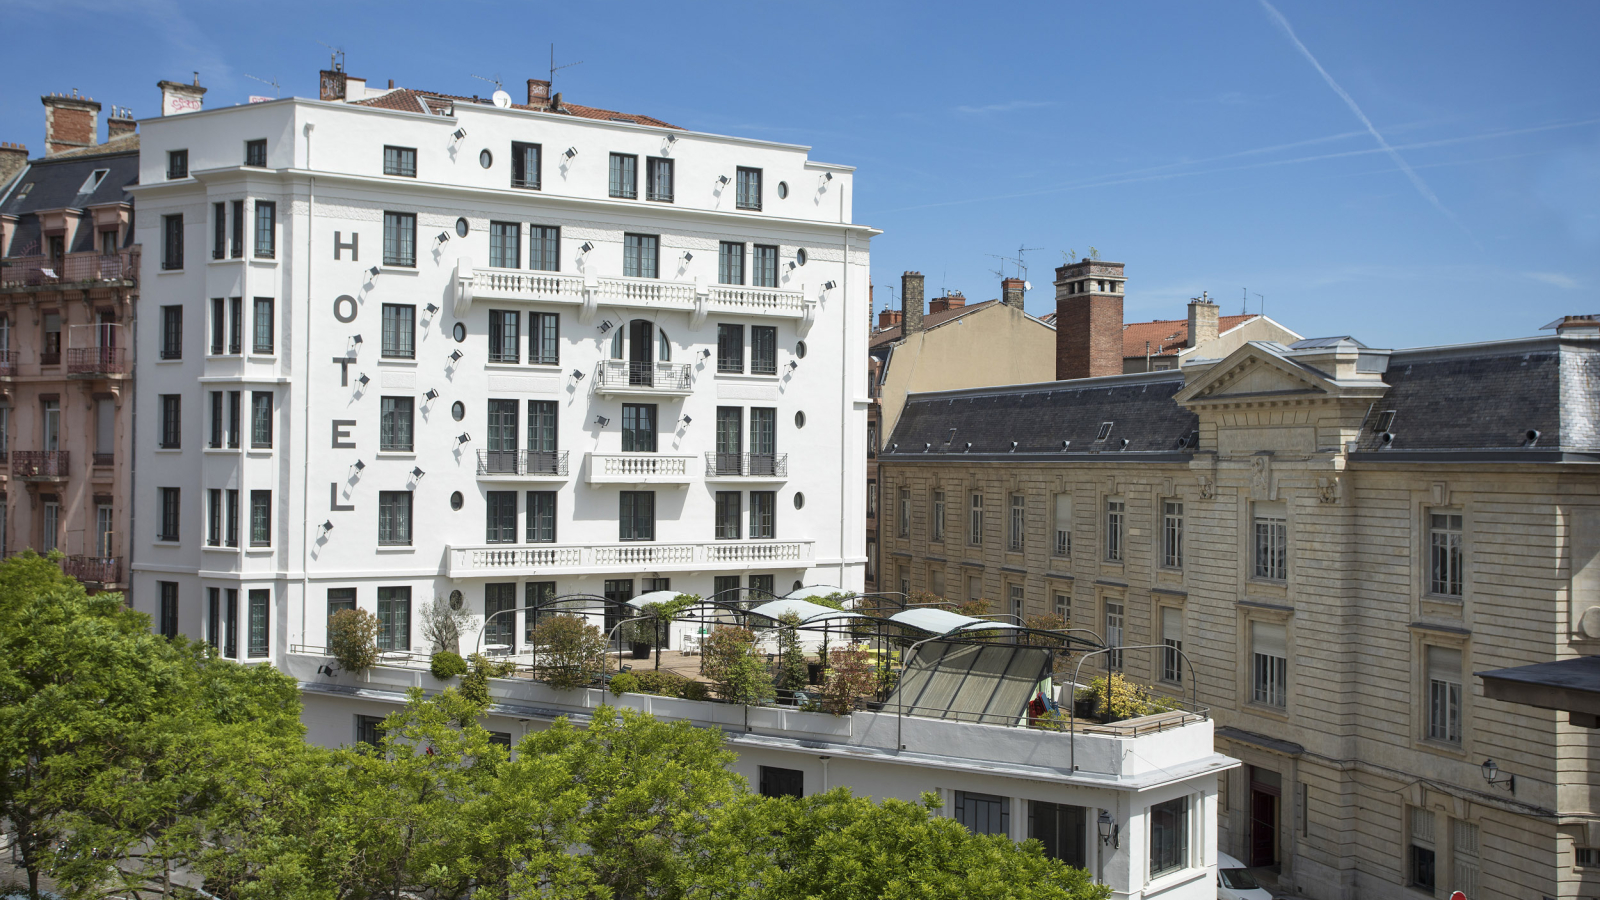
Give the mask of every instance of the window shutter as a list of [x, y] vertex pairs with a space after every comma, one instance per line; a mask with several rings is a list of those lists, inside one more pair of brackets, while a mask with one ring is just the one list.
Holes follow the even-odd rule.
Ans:
[[1460, 649], [1430, 646], [1426, 650], [1427, 677], [1429, 681], [1440, 681], [1461, 684], [1462, 656]]
[[1072, 514], [1072, 496], [1064, 493], [1055, 496], [1055, 528], [1059, 531], [1070, 530]]
[[1286, 644], [1286, 630], [1285, 625], [1256, 621], [1251, 623], [1252, 653], [1287, 659]]
[[1162, 637], [1164, 641], [1182, 641], [1182, 611], [1174, 608], [1163, 608], [1162, 613]]

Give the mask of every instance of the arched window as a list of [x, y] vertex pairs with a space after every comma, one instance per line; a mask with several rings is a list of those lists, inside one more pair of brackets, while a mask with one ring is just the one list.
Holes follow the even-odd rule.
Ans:
[[658, 330], [658, 361], [671, 362], [671, 344], [669, 338], [664, 330]]
[[611, 359], [622, 359], [624, 346], [624, 329], [618, 327], [614, 332], [611, 344], [610, 355]]

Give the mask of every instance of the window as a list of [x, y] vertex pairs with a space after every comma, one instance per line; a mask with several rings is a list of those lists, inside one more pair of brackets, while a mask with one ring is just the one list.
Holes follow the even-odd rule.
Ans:
[[1431, 740], [1458, 745], [1462, 739], [1462, 651], [1458, 648], [1427, 646], [1425, 650], [1428, 708], [1427, 737]]
[[520, 223], [490, 221], [490, 232], [489, 266], [496, 268], [519, 268], [521, 257], [520, 245], [521, 229]]
[[673, 202], [673, 160], [665, 158], [656, 158], [652, 157], [647, 159], [647, 198], [652, 201]]
[[1189, 801], [1187, 797], [1180, 797], [1161, 803], [1152, 805], [1150, 809], [1150, 874], [1152, 878], [1162, 874], [1188, 867], [1188, 844], [1189, 829], [1188, 824]]
[[609, 165], [609, 196], [614, 198], [633, 199], [637, 198], [637, 156], [611, 153]]
[[416, 165], [417, 161], [415, 148], [392, 146], [385, 145], [384, 149], [383, 166], [383, 175], [416, 178]]
[[380, 451], [403, 452], [412, 452], [413, 445], [414, 399], [410, 397], [398, 397], [384, 396], [380, 402]]
[[751, 491], [750, 496], [750, 525], [749, 536], [753, 539], [773, 539], [775, 535], [775, 521], [776, 493], [771, 491]]
[[356, 742], [373, 749], [377, 749], [386, 735], [382, 725], [383, 717], [357, 714], [355, 718], [356, 726]]
[[234, 200], [231, 204], [232, 219], [230, 233], [230, 252], [231, 258], [242, 258], [244, 254], [245, 216], [245, 200]]
[[907, 487], [898, 488], [896, 515], [897, 535], [902, 538], [909, 537], [910, 525], [910, 491]]
[[227, 245], [226, 213], [227, 204], [223, 202], [213, 203], [213, 248], [212, 257], [219, 260], [225, 258]]
[[395, 212], [384, 212], [384, 242], [383, 261], [384, 265], [415, 267], [416, 225], [416, 214]]
[[1162, 565], [1167, 568], [1180, 569], [1183, 564], [1183, 503], [1176, 501], [1164, 501], [1161, 538], [1162, 552]]
[[1600, 866], [1600, 848], [1574, 847], [1574, 865], [1578, 867], [1595, 867]]
[[768, 797], [804, 797], [804, 776], [801, 770], [764, 766], [759, 766], [759, 794]]
[[[945, 534], [946, 501], [944, 490], [934, 490], [932, 495], [931, 542], [943, 542]], [[875, 483], [872, 487], [874, 495], [872, 499], [875, 500]]]
[[1114, 424], [1113, 422], [1102, 422], [1099, 428], [1094, 442], [1102, 442], [1108, 439]]
[[275, 203], [257, 200], [254, 205], [255, 215], [254, 256], [260, 259], [275, 259]]
[[1253, 504], [1254, 565], [1253, 570], [1254, 577], [1281, 581], [1287, 579], [1287, 541], [1286, 508], [1283, 503], [1258, 502]]
[[1105, 604], [1105, 640], [1108, 647], [1116, 648], [1107, 654], [1107, 666], [1111, 669], [1121, 669], [1123, 662], [1123, 653], [1121, 649], [1124, 645], [1125, 608], [1122, 603], [1107, 600]]
[[624, 404], [622, 420], [622, 448], [624, 452], [656, 452], [656, 429], [655, 424], [657, 408], [655, 404]]
[[974, 492], [970, 495], [969, 516], [969, 527], [968, 544], [974, 546], [982, 545], [983, 527], [983, 495], [979, 492]]
[[1429, 592], [1435, 595], [1460, 598], [1463, 594], [1463, 516], [1458, 513], [1429, 512], [1430, 563], [1430, 579]]
[[989, 834], [1009, 836], [1010, 798], [966, 791], [955, 791], [954, 816], [958, 822], [975, 834]]
[[530, 543], [552, 543], [556, 541], [556, 507], [557, 493], [553, 491], [528, 491], [527, 496], [527, 513], [526, 540]]
[[1106, 503], [1105, 534], [1105, 559], [1109, 562], [1122, 562], [1124, 552], [1125, 520], [1125, 501], [1119, 498], [1107, 498]]
[[516, 582], [506, 583], [491, 583], [485, 585], [484, 622], [482, 640], [486, 647], [504, 648], [509, 652], [515, 652], [515, 634]]
[[966, 579], [967, 595], [967, 600], [972, 601], [977, 601], [982, 599], [982, 589], [981, 576], [975, 575], [968, 575]]
[[46, 554], [57, 548], [60, 529], [60, 503], [55, 499], [57, 495], [41, 495], [43, 500], [42, 509], [42, 522], [39, 552]]
[[1053, 502], [1054, 518], [1052, 553], [1058, 557], [1070, 557], [1071, 553], [1072, 498], [1069, 493], [1055, 494]]
[[267, 143], [265, 139], [247, 140], [245, 147], [245, 160], [244, 165], [254, 167], [267, 167]]
[[1410, 835], [1407, 876], [1410, 886], [1432, 894], [1436, 888], [1434, 833], [1434, 812], [1412, 807], [1410, 811]]
[[527, 582], [524, 586], [524, 642], [532, 644], [532, 631], [541, 616], [539, 607], [556, 597], [556, 583], [549, 581], [542, 582]]
[[715, 495], [715, 538], [719, 540], [735, 540], [741, 538], [742, 504], [742, 494], [738, 491], [718, 491]]
[[207, 515], [206, 546], [221, 547], [222, 511], [222, 489], [207, 489]]
[[1287, 670], [1286, 629], [1283, 624], [1254, 621], [1250, 623], [1252, 655], [1252, 702], [1279, 708], [1286, 707], [1287, 694], [1286, 677]]
[[559, 365], [559, 314], [529, 312], [529, 363], [541, 365]]
[[515, 311], [489, 310], [489, 361], [501, 363], [520, 363], [520, 313]]
[[271, 546], [271, 490], [251, 490], [250, 495], [250, 545], [256, 547]]
[[778, 250], [777, 246], [761, 245], [753, 246], [752, 269], [752, 285], [758, 287], [777, 287], [778, 281]]
[[183, 307], [179, 305], [162, 306], [162, 338], [160, 358], [165, 360], [182, 359]]
[[765, 375], [777, 375], [777, 328], [772, 326], [751, 326], [751, 350], [750, 369], [752, 374]]
[[251, 448], [270, 449], [273, 444], [273, 393], [269, 391], [253, 391], [251, 395]]
[[513, 491], [486, 491], [487, 511], [485, 542], [490, 543], [515, 543], [517, 539], [517, 492]]
[[1064, 622], [1070, 624], [1070, 605], [1068, 595], [1058, 593], [1054, 595], [1054, 603], [1053, 607], [1055, 615]]
[[228, 406], [227, 443], [228, 448], [235, 449], [240, 448], [242, 435], [241, 411], [241, 391], [227, 391]]
[[776, 474], [776, 455], [775, 444], [777, 412], [775, 408], [751, 407], [750, 412], [750, 433], [749, 450], [751, 455], [749, 472], [753, 475], [770, 476]]
[[219, 449], [223, 447], [224, 420], [224, 392], [218, 391], [210, 391], [211, 411], [210, 433], [208, 446], [213, 449]]
[[535, 225], [530, 227], [530, 268], [534, 270], [549, 271], [560, 271], [559, 257], [560, 231], [558, 227], [542, 226]]
[[211, 587], [207, 589], [206, 641], [214, 649], [220, 651], [222, 626], [221, 617], [221, 588]]
[[737, 167], [737, 208], [742, 209], [759, 211], [762, 207], [762, 170], [757, 168]]
[[165, 541], [179, 541], [179, 533], [180, 489], [173, 487], [163, 487], [158, 489], [158, 495], [160, 515], [160, 528], [158, 534], [158, 540]]
[[877, 543], [875, 539], [869, 537], [867, 540], [867, 557], [865, 575], [865, 579], [875, 581], [877, 570]]
[[1025, 496], [1021, 494], [1013, 494], [1010, 498], [1010, 511], [1008, 535], [1008, 550], [1015, 552], [1020, 552], [1024, 550], [1025, 528]]
[[651, 541], [655, 540], [654, 519], [654, 492], [646, 491], [622, 491], [620, 495], [619, 524], [619, 541]]
[[718, 373], [733, 374], [744, 374], [744, 325], [720, 323], [718, 327], [717, 366]]
[[61, 328], [62, 318], [59, 313], [51, 312], [44, 315], [42, 324], [43, 332], [43, 345], [40, 358], [41, 365], [59, 365], [61, 360]]
[[56, 451], [60, 449], [61, 406], [59, 399], [45, 399], [42, 403], [44, 418], [44, 449], [48, 451]]
[[1012, 583], [1009, 587], [1010, 612], [1014, 624], [1023, 624], [1025, 617], [1025, 591], [1024, 586]]
[[392, 546], [412, 544], [412, 494], [408, 491], [379, 491], [379, 544]]
[[415, 357], [415, 305], [410, 305], [385, 303], [382, 312], [382, 342], [381, 355], [385, 358], [401, 358], [410, 359]]
[[742, 590], [739, 576], [715, 576], [713, 582], [713, 597], [724, 597], [728, 600], [737, 600]]
[[257, 297], [253, 305], [252, 352], [258, 354], [272, 354], [274, 350], [274, 299]]
[[179, 214], [163, 216], [163, 245], [162, 268], [166, 270], [181, 270], [184, 266], [183, 242], [184, 238], [183, 216]]
[[238, 589], [231, 588], [224, 591], [224, 607], [223, 611], [224, 629], [222, 655], [227, 658], [238, 659], [238, 630], [239, 608], [239, 593]]
[[159, 446], [163, 449], [178, 449], [181, 445], [181, 395], [163, 393], [160, 397], [161, 407], [160, 442]]
[[[409, 651], [411, 646], [410, 638], [411, 622], [411, 588], [407, 586], [378, 587], [377, 616], [379, 621], [378, 648], [385, 651]], [[409, 501], [406, 506], [409, 512]]]
[[659, 237], [653, 235], [631, 234], [624, 234], [624, 258], [623, 275], [627, 277], [650, 278], [658, 278], [659, 244]]
[[878, 486], [876, 480], [868, 479], [867, 502], [867, 516], [874, 519], [877, 515], [878, 491]]
[[511, 163], [511, 183], [513, 187], [537, 190], [541, 188], [541, 167], [542, 148], [540, 144], [512, 142]]
[[228, 353], [233, 356], [242, 353], [243, 347], [242, 297], [229, 298], [228, 305]]
[[224, 494], [225, 505], [224, 518], [224, 547], [239, 547], [239, 542], [238, 526], [239, 522], [239, 491], [235, 489], [225, 489]]
[[739, 285], [744, 284], [744, 268], [745, 244], [736, 242], [721, 242], [719, 252], [718, 282], [722, 284]]
[[178, 584], [174, 582], [158, 581], [160, 606], [159, 613], [159, 625], [161, 636], [169, 638], [176, 638], [179, 633], [178, 618], [179, 614], [178, 597]]
[[269, 640], [269, 631], [270, 591], [265, 589], [251, 589], [248, 595], [248, 657], [259, 658], [268, 656]]
[[1161, 674], [1162, 680], [1170, 683], [1179, 684], [1183, 682], [1182, 636], [1183, 632], [1183, 610], [1170, 607], [1165, 607], [1160, 610], [1160, 621], [1162, 636], [1162, 665]]
[[[1452, 848], [1454, 883], [1455, 889], [1460, 890], [1469, 898], [1480, 895], [1477, 889], [1480, 865], [1479, 836], [1479, 825], [1458, 819], [1451, 819], [1452, 827]], [[1575, 848], [1575, 861], [1578, 853], [1582, 852], [1582, 848]]]
[[184, 149], [168, 151], [167, 179], [174, 179], [188, 177], [188, 151]]
[[209, 352], [213, 355], [220, 355], [224, 353], [226, 348], [226, 333], [227, 329], [226, 300], [220, 297], [211, 299], [211, 320], [210, 324], [211, 336]]
[[555, 401], [546, 401], [530, 400], [528, 404], [528, 451], [540, 453], [554, 453], [557, 449], [557, 405]]
[[357, 607], [357, 589], [352, 587], [345, 588], [328, 588], [327, 593], [327, 616], [330, 620], [335, 613], [346, 610], [354, 611]]

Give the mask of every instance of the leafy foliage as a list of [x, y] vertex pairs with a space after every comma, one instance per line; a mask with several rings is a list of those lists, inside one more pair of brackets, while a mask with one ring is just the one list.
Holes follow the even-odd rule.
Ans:
[[430, 673], [436, 678], [442, 680], [466, 674], [470, 670], [467, 662], [457, 653], [446, 650], [441, 650], [433, 654], [430, 659]]
[[605, 670], [607, 663], [607, 642], [600, 629], [579, 616], [552, 616], [541, 619], [530, 634], [530, 648], [535, 656], [538, 678], [561, 690], [589, 685]]
[[730, 703], [756, 705], [775, 696], [772, 677], [754, 642], [754, 635], [749, 629], [730, 626], [718, 626], [707, 638], [702, 648], [704, 674], [710, 679], [720, 697]]
[[473, 630], [476, 622], [476, 617], [461, 606], [455, 606], [446, 596], [436, 595], [431, 602], [420, 609], [420, 628], [423, 638], [429, 641], [434, 652], [447, 651], [460, 654], [460, 636]]
[[640, 692], [639, 678], [633, 674], [624, 672], [612, 676], [608, 686], [613, 696], [619, 697], [625, 693], [636, 693]]
[[508, 660], [497, 660], [477, 653], [470, 656], [466, 664], [471, 668], [462, 679], [460, 693], [471, 702], [481, 706], [486, 705], [489, 701], [488, 683], [490, 678], [502, 678], [511, 674], [515, 669], [515, 664]]
[[1148, 715], [1176, 708], [1176, 704], [1168, 698], [1152, 694], [1146, 687], [1128, 679], [1123, 674], [1113, 672], [1108, 678], [1104, 676], [1092, 680], [1082, 696], [1092, 701], [1093, 707], [1099, 715], [1113, 721]]
[[378, 660], [378, 649], [376, 643], [379, 624], [375, 616], [361, 609], [346, 609], [335, 613], [330, 619], [328, 625], [328, 651], [345, 671], [359, 673], [375, 665]]
[[822, 691], [822, 709], [837, 715], [845, 715], [854, 711], [861, 700], [875, 692], [879, 676], [870, 654], [866, 649], [850, 645], [842, 645], [830, 653], [829, 665]]
[[694, 700], [710, 700], [710, 691], [706, 684], [672, 672], [650, 671], [630, 673], [636, 680], [639, 686], [636, 692], [656, 695]]
[[807, 686], [808, 674], [806, 657], [802, 647], [799, 631], [801, 620], [797, 613], [789, 612], [780, 617], [780, 626], [777, 630], [777, 641], [780, 658], [780, 668], [778, 676], [778, 687], [785, 690], [802, 690]]

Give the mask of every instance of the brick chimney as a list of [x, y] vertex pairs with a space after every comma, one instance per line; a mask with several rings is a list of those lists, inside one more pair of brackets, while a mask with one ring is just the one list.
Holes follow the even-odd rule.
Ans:
[[878, 315], [877, 326], [880, 330], [894, 327], [900, 325], [902, 320], [902, 313], [898, 310], [886, 309], [880, 311]]
[[1085, 259], [1077, 263], [1056, 268], [1056, 379], [1061, 380], [1121, 374], [1123, 370], [1123, 310], [1124, 264]]
[[27, 164], [28, 152], [25, 146], [19, 143], [0, 142], [0, 190]]
[[86, 97], [80, 97], [75, 90], [72, 96], [57, 94], [46, 95], [41, 98], [46, 114], [45, 155], [50, 156], [74, 149], [93, 146], [97, 143], [98, 120], [101, 104]]
[[339, 69], [319, 70], [319, 100], [332, 102], [346, 100], [346, 73]]
[[966, 303], [964, 296], [960, 291], [950, 291], [945, 296], [933, 299], [929, 304], [929, 313], [935, 313], [964, 307]]
[[530, 78], [527, 82], [527, 105], [537, 108], [549, 107], [551, 82], [547, 80], [534, 79]]
[[137, 124], [129, 108], [114, 106], [110, 115], [107, 120], [107, 142], [136, 133]]
[[[173, 81], [163, 80], [158, 82], [158, 86], [162, 91], [161, 115], [165, 116], [198, 111], [203, 108], [203, 97], [207, 89], [199, 85], [197, 72], [193, 84], [185, 84]], [[326, 90], [326, 80], [323, 88]]]
[[1192, 348], [1216, 340], [1219, 335], [1219, 307], [1205, 295], [1190, 301], [1188, 305], [1188, 332], [1187, 347]]
[[1002, 280], [1002, 302], [1021, 311], [1024, 307], [1024, 299], [1026, 287], [1026, 282], [1019, 278], [1007, 278]]
[[924, 277], [920, 272], [906, 271], [902, 275], [901, 297], [903, 335], [923, 331], [924, 301]]

